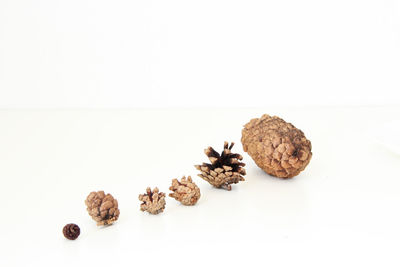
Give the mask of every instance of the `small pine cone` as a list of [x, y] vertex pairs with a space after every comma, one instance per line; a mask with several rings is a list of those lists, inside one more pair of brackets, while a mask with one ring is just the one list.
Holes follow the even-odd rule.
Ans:
[[191, 205], [195, 205], [200, 197], [200, 190], [196, 184], [192, 181], [191, 176], [190, 176], [186, 179], [185, 175], [179, 182], [176, 178], [172, 180], [172, 185], [169, 189], [174, 193], [170, 193], [169, 196], [176, 199], [176, 200], [180, 202], [184, 205], [190, 206]]
[[97, 222], [97, 225], [110, 225], [118, 219], [120, 212], [118, 208], [118, 204], [117, 200], [113, 198], [114, 197], [110, 194], [105, 195], [104, 191], [100, 191], [96, 192], [91, 192], [87, 197], [86, 201], [85, 201], [89, 215]]
[[158, 214], [164, 211], [166, 203], [165, 198], [165, 193], [161, 192], [159, 192], [159, 190], [156, 186], [152, 192], [150, 187], [148, 187], [145, 194], [141, 195], [139, 195], [139, 200], [143, 202], [140, 207], [141, 211], [147, 211], [152, 214]]
[[220, 154], [211, 147], [205, 148], [205, 153], [212, 164], [204, 163], [201, 165], [195, 165], [196, 169], [200, 170], [202, 172], [198, 176], [210, 183], [212, 185], [218, 188], [223, 188], [227, 190], [231, 190], [231, 184], [235, 184], [240, 181], [244, 181], [243, 175], [247, 174], [246, 173], [243, 167], [246, 163], [238, 162], [244, 158], [239, 154], [235, 154], [231, 153], [231, 150], [234, 145], [233, 141], [228, 148], [228, 142], [224, 142], [224, 151]]
[[305, 136], [303, 132], [291, 124], [278, 117], [265, 114], [260, 118], [253, 119], [244, 126], [241, 139], [244, 151], [248, 153], [259, 167], [269, 174], [281, 178], [290, 178], [296, 176], [307, 166], [310, 161], [312, 156], [311, 147], [311, 142]]
[[77, 239], [80, 234], [80, 229], [78, 225], [74, 224], [68, 224], [63, 227], [63, 233], [64, 237], [70, 240], [74, 240]]

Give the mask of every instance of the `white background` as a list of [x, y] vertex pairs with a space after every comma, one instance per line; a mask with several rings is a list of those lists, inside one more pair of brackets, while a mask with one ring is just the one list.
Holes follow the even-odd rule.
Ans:
[[[299, 1], [189, 1], [122, 1], [60, 0], [36, 1], [0, 0], [0, 266], [341, 266], [399, 266], [400, 220], [399, 168], [400, 142], [400, 1], [375, 0]], [[240, 141], [242, 126], [251, 119], [265, 114], [278, 115], [303, 130], [313, 144], [313, 158], [305, 171], [293, 179], [283, 180], [271, 177], [260, 170], [243, 150]], [[198, 177], [193, 165], [207, 160], [202, 150], [210, 145], [220, 150], [224, 140], [237, 142], [234, 151], [243, 154], [247, 172], [246, 181], [234, 186], [231, 192], [215, 189]], [[178, 178], [190, 174], [201, 188], [202, 197], [196, 206], [186, 208], [168, 197], [165, 213], [153, 216], [139, 211], [138, 195], [148, 186], [157, 186], [167, 194], [171, 178]], [[119, 199], [121, 215], [117, 223], [109, 227], [97, 227], [85, 210], [84, 199], [93, 190], [104, 190]], [[66, 240], [61, 234], [62, 226], [72, 222], [80, 226], [83, 234], [75, 241]]]
[[204, 0], [200, 1], [176, 0], [145, 1], [125, 0], [108, 1], [96, 0], [35, 0], [0, 0], [0, 108], [19, 107], [175, 107], [210, 106], [217, 107], [302, 105], [369, 104], [400, 104], [400, 98], [397, 92], [400, 88], [400, 2], [395, 0], [367, 0], [241, 1]]
[[[209, 110], [108, 110], [6, 111], [0, 112], [0, 175], [1, 179], [0, 266], [7, 266], [242, 266], [255, 265], [268, 266], [399, 266], [398, 250], [400, 239], [400, 198], [399, 161], [400, 155], [373, 142], [368, 131], [383, 122], [398, 119], [400, 108], [350, 108], [298, 109], [288, 108]], [[267, 111], [282, 116], [304, 130], [313, 145], [313, 157], [308, 167], [298, 176], [288, 181], [265, 175], [241, 148], [240, 140], [242, 125], [250, 119]], [[233, 186], [232, 191], [216, 189], [195, 175], [199, 172], [192, 166], [207, 160], [202, 150], [210, 145], [220, 150], [224, 140], [236, 141], [235, 152], [243, 153], [247, 173], [245, 181]], [[155, 216], [140, 211], [138, 196], [148, 186], [157, 186], [167, 194], [171, 179], [191, 174], [200, 188], [202, 196], [196, 206], [187, 207], [168, 197], [165, 212]], [[106, 190], [118, 199], [121, 212], [120, 220], [110, 227], [97, 227], [85, 210], [84, 199], [92, 190]], [[82, 234], [76, 241], [66, 240], [61, 234], [62, 227], [71, 221], [81, 226]]]

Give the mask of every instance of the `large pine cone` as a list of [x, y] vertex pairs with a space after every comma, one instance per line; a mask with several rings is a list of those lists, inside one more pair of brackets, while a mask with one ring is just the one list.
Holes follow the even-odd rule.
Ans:
[[311, 142], [305, 136], [303, 132], [291, 124], [278, 117], [265, 114], [260, 118], [253, 119], [245, 125], [242, 131], [242, 142], [244, 151], [248, 153], [259, 167], [269, 174], [281, 178], [290, 178], [296, 176], [307, 166], [310, 161], [312, 156], [311, 149]]
[[231, 190], [231, 184], [235, 184], [240, 181], [244, 181], [243, 175], [247, 174], [246, 173], [244, 167], [246, 163], [240, 162], [243, 158], [240, 154], [230, 153], [232, 148], [234, 145], [233, 141], [229, 146], [228, 142], [224, 142], [224, 151], [220, 154], [211, 147], [205, 148], [205, 153], [212, 164], [204, 163], [201, 165], [195, 165], [195, 168], [202, 172], [198, 176], [210, 183], [212, 185], [218, 188], [223, 188], [227, 190]]
[[119, 217], [120, 212], [118, 208], [118, 204], [117, 200], [113, 198], [114, 197], [110, 194], [105, 195], [104, 191], [100, 191], [96, 192], [91, 192], [87, 197], [86, 201], [85, 201], [89, 215], [97, 222], [97, 225], [107, 225], [111, 224], [116, 221]]

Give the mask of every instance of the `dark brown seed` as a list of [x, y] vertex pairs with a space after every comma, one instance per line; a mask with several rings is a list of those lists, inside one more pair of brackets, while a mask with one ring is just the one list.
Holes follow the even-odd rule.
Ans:
[[78, 225], [74, 224], [68, 224], [64, 226], [63, 230], [63, 234], [65, 237], [66, 238], [70, 240], [74, 240], [77, 239], [80, 234], [80, 229]]

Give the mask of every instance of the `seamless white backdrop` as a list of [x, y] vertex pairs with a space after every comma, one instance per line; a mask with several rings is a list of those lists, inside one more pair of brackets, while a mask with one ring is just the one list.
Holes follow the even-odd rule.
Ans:
[[[0, 267], [34, 266], [47, 267], [94, 266], [98, 267], [123, 266], [171, 266], [176, 267], [233, 266], [325, 266], [329, 267], [348, 266], [400, 266], [398, 247], [400, 240], [400, 181], [398, 175], [400, 155], [372, 141], [368, 131], [381, 123], [399, 119], [400, 108], [303, 108], [221, 109], [81, 110], [0, 110], [0, 200], [3, 216], [0, 225]], [[267, 111], [280, 115], [305, 131], [313, 146], [313, 157], [309, 165], [298, 177], [286, 180], [278, 179], [265, 174], [242, 149], [240, 142], [242, 125], [251, 118]], [[209, 144], [220, 151], [224, 140], [237, 141], [234, 151], [243, 155], [247, 174], [244, 181], [234, 185], [232, 191], [218, 190], [199, 178], [194, 165], [208, 160], [202, 152]], [[201, 190], [201, 198], [195, 206], [186, 207], [168, 196], [165, 212], [155, 216], [141, 212], [138, 197], [149, 186], [157, 186], [167, 194], [172, 179], [190, 174]], [[104, 190], [118, 199], [121, 216], [112, 227], [97, 227], [86, 211], [84, 200], [92, 190]], [[63, 237], [61, 231], [64, 224], [74, 222], [81, 227], [81, 236], [73, 243]]]
[[35, 0], [0, 0], [0, 108], [97, 107], [169, 107], [208, 106], [229, 107], [315, 105], [363, 105], [400, 104], [399, 90], [400, 86], [400, 5], [398, 0], [339, 0], [331, 1], [309, 0], [256, 1], [214, 0], [191, 1], [183, 0], [150, 0], [144, 1], [122, 0], [110, 1], [96, 0]]
[[[398, 247], [400, 236], [400, 195], [398, 191], [400, 92], [400, 0], [261, 0], [203, 0], [199, 1], [183, 0], [0, 0], [0, 145], [0, 200], [3, 217], [0, 224], [0, 266], [193, 266], [239, 266], [256, 265], [279, 266], [399, 266]], [[280, 116], [303, 130], [313, 145], [313, 158], [307, 169], [294, 179], [279, 180], [262, 172], [242, 149], [240, 140], [242, 124], [265, 113]], [[187, 175], [196, 176], [194, 165], [207, 160], [202, 150], [209, 145], [220, 148], [224, 140], [236, 142], [235, 152], [243, 154], [247, 173], [245, 180], [229, 192], [213, 188], [199, 178], [194, 179], [201, 189], [202, 197], [195, 207], [184, 207], [168, 197], [166, 211], [156, 217], [140, 212], [137, 196], [148, 186], [157, 186], [167, 193], [171, 179]], [[114, 195], [120, 203], [121, 217], [114, 226], [99, 229], [87, 214], [83, 200], [92, 190], [103, 190]], [[79, 224], [83, 232], [77, 241], [71, 242], [61, 235], [62, 226], [71, 222]], [[91, 108], [132, 108], [150, 107], [146, 109], [89, 110]], [[30, 110], [5, 110], [9, 108], [26, 108]]]

